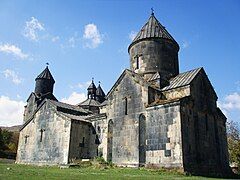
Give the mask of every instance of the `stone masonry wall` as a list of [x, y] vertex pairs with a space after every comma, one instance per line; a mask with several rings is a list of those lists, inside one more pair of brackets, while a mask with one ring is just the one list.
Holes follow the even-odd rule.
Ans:
[[97, 156], [97, 150], [98, 142], [96, 138], [96, 132], [94, 128], [91, 123], [82, 121], [74, 120], [72, 120], [72, 124], [71, 128], [70, 139], [69, 156], [70, 162], [72, 162], [76, 159], [81, 159], [92, 158]]
[[[64, 116], [60, 116], [55, 110], [55, 107], [50, 104], [47, 101], [39, 110], [35, 115], [34, 119], [24, 128], [20, 132], [16, 163], [44, 164], [49, 164], [47, 165], [56, 164], [68, 164], [68, 156], [69, 142], [71, 122], [69, 119]], [[41, 136], [41, 129], [42, 131], [42, 139]]]
[[182, 126], [183, 142], [184, 166], [186, 171], [198, 173], [213, 173], [217, 172], [220, 173], [224, 172], [227, 168], [228, 156], [227, 148], [226, 137], [225, 117], [220, 115], [216, 103], [217, 98], [216, 95], [203, 71], [195, 78], [195, 79], [191, 85], [191, 97], [184, 100], [182, 100], [181, 107]]
[[180, 102], [175, 102], [169, 104], [156, 106], [147, 108], [146, 127], [146, 165], [153, 165], [163, 167], [183, 167], [182, 154], [181, 126], [180, 107]]
[[[138, 125], [139, 119], [140, 114], [144, 111], [148, 96], [147, 88], [142, 84], [140, 85], [141, 82], [133, 77], [128, 73], [121, 81], [119, 85], [115, 88], [108, 98], [109, 104], [107, 108], [107, 113], [108, 121], [113, 120], [112, 144], [112, 162], [118, 165], [129, 166], [138, 166], [139, 160], [139, 148], [138, 150], [139, 143], [138, 139], [139, 133], [139, 129]], [[109, 152], [106, 154], [110, 155], [111, 153]]]
[[108, 122], [106, 118], [102, 118], [97, 120], [91, 120], [94, 122], [92, 122], [94, 127], [96, 131], [96, 135], [98, 136], [99, 142], [100, 143], [98, 147], [98, 156], [101, 157], [103, 157], [106, 161], [107, 159], [107, 146], [108, 130]]
[[[156, 39], [152, 40], [148, 39], [147, 40], [143, 40], [135, 44], [131, 47], [129, 51], [130, 55], [130, 66], [132, 71], [142, 74], [143, 73], [150, 73], [150, 76], [158, 71], [162, 77], [163, 76], [164, 79], [168, 79], [178, 74], [179, 73], [178, 56], [178, 48], [173, 42], [163, 39]], [[138, 57], [139, 64], [139, 68], [137, 68], [137, 59]]]

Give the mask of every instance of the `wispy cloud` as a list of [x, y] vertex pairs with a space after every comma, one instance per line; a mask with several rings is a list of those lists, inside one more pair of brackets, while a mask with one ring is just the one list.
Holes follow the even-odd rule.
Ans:
[[39, 39], [38, 33], [45, 30], [44, 25], [44, 24], [39, 21], [35, 17], [31, 17], [31, 20], [27, 21], [26, 21], [23, 33], [24, 36], [30, 40], [34, 41], [38, 41]]
[[22, 124], [23, 120], [23, 116], [24, 108], [25, 103], [23, 101], [19, 101], [13, 100], [6, 96], [0, 96], [0, 125], [3, 126], [9, 126], [18, 125]]
[[92, 23], [93, 24], [88, 24], [84, 27], [84, 31], [83, 38], [85, 41], [85, 47], [92, 48], [97, 48], [102, 42], [103, 44], [103, 35], [101, 34], [100, 33], [96, 25]]
[[75, 48], [78, 44], [80, 40], [80, 38], [77, 31], [75, 31], [73, 35], [67, 38], [66, 38], [64, 43], [60, 44], [60, 46], [62, 49]]
[[2, 73], [4, 74], [5, 78], [10, 79], [13, 83], [17, 85], [21, 83], [22, 83], [23, 79], [19, 77], [17, 73], [15, 71], [8, 69], [4, 70]]
[[84, 83], [78, 83], [78, 85], [77, 85], [80, 89], [84, 89], [88, 87], [92, 82], [93, 81], [88, 81]]
[[133, 41], [137, 34], [137, 32], [135, 31], [131, 31], [129, 34], [129, 38], [132, 42]]
[[51, 39], [52, 42], [56, 42], [60, 40], [60, 37], [58, 36], [53, 36]]
[[185, 49], [189, 47], [190, 46], [190, 42], [185, 40], [184, 40], [182, 44], [182, 48]]
[[71, 37], [68, 39], [68, 43], [69, 47], [70, 47], [74, 48], [75, 47], [76, 39], [75, 37]]
[[82, 93], [72, 92], [70, 96], [65, 98], [62, 98], [61, 100], [62, 102], [70, 104], [75, 105], [83, 101], [87, 98], [85, 94], [86, 93]]
[[18, 47], [14, 45], [8, 44], [0, 44], [0, 52], [2, 52], [8, 54], [14, 55], [14, 56], [19, 58], [21, 59], [25, 59], [29, 57], [29, 55], [22, 52], [22, 50]]

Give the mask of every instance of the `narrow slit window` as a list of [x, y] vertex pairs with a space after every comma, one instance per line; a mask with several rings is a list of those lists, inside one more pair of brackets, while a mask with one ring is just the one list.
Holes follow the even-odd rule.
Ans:
[[139, 69], [139, 56], [137, 56], [136, 59], [136, 69]]
[[205, 118], [206, 130], [207, 132], [208, 130], [208, 117], [206, 113]]
[[46, 130], [42, 129], [40, 131], [41, 135], [40, 133], [40, 142], [42, 142], [43, 138], [43, 132]]
[[129, 114], [128, 113], [127, 111], [128, 107], [128, 101], [126, 97], [124, 101], [125, 107], [125, 115]]
[[85, 145], [85, 137], [83, 137], [82, 142], [82, 147], [86, 146]]

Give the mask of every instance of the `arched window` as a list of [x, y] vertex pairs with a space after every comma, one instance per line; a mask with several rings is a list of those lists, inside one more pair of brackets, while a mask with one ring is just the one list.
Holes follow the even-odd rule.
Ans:
[[107, 143], [107, 161], [112, 161], [112, 154], [113, 138], [113, 121], [110, 119], [108, 123], [108, 128]]
[[139, 117], [139, 164], [140, 166], [145, 164], [146, 158], [146, 119], [144, 115], [142, 113]]

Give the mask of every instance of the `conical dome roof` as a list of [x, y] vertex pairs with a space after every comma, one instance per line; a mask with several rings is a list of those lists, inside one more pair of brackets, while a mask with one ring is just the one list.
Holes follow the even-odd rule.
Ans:
[[96, 87], [93, 80], [92, 81], [88, 88], [86, 89], [88, 90], [95, 89], [96, 91]]
[[100, 85], [99, 83], [97, 90], [96, 91], [96, 95], [99, 96], [105, 97], [105, 94]]
[[55, 81], [51, 73], [48, 68], [48, 65], [37, 77], [35, 80], [40, 79], [46, 79], [52, 81], [54, 84], [55, 82]]
[[168, 39], [176, 43], [177, 45], [177, 43], [174, 39], [168, 32], [162, 24], [158, 21], [154, 15], [154, 13], [153, 12], [145, 25], [144, 25], [134, 39], [130, 45], [128, 49], [130, 49], [131, 46], [137, 42], [143, 39], [152, 38], [161, 38]]

